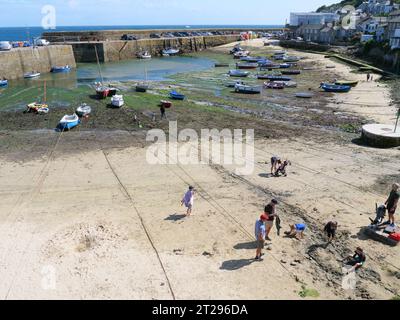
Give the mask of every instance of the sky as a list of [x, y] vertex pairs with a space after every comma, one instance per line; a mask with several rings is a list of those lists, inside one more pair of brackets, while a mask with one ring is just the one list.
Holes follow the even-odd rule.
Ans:
[[283, 25], [287, 18], [289, 21], [290, 12], [296, 12], [315, 11], [319, 6], [340, 2], [333, 0], [253, 0], [241, 1], [237, 0], [0, 0], [0, 27], [13, 27], [40, 26], [44, 17], [48, 13], [46, 5], [54, 6], [56, 14], [54, 19], [57, 26], [132, 25], [254, 25]]

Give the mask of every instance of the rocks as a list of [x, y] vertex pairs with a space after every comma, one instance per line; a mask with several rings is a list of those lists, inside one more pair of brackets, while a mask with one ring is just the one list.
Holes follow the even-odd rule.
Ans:
[[282, 259], [280, 262], [283, 264], [286, 264], [288, 262]]
[[212, 257], [213, 255], [213, 254], [206, 251], [204, 251], [202, 255], [206, 257]]

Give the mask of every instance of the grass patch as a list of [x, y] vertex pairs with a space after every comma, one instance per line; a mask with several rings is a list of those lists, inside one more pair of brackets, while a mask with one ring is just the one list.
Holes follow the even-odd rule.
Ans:
[[306, 297], [314, 298], [318, 298], [320, 295], [318, 291], [314, 289], [310, 289], [303, 285], [302, 288], [303, 289], [299, 292], [299, 296], [302, 298], [308, 298]]
[[400, 301], [400, 295], [396, 295], [390, 300]]

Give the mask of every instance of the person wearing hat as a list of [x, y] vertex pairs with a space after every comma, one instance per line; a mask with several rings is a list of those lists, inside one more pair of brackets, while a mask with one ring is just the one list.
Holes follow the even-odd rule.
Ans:
[[264, 249], [265, 243], [266, 231], [265, 222], [267, 221], [268, 217], [264, 212], [256, 222], [255, 227], [255, 235], [257, 246], [256, 256], [255, 260], [261, 260], [262, 254], [262, 250]]
[[353, 272], [357, 270], [363, 266], [366, 260], [366, 257], [364, 252], [362, 248], [358, 247], [356, 250], [354, 255], [352, 256], [347, 257], [345, 260], [347, 265], [352, 267], [348, 272], [348, 273]]
[[184, 197], [181, 202], [182, 207], [184, 204], [187, 209], [187, 211], [186, 215], [189, 216], [191, 215], [194, 203], [194, 187], [190, 186], [189, 189], [184, 196]]
[[269, 235], [274, 225], [275, 218], [279, 218], [279, 217], [276, 213], [276, 205], [278, 205], [278, 201], [275, 199], [274, 199], [265, 207], [264, 212], [267, 217], [268, 217], [266, 223], [265, 221], [266, 231], [266, 235], [265, 239], [269, 241], [271, 241], [271, 239], [269, 237]]
[[400, 196], [400, 191], [399, 193], [400, 185], [397, 183], [393, 185], [392, 190], [385, 204], [389, 214], [389, 223], [391, 226], [395, 226], [395, 214], [399, 200]]

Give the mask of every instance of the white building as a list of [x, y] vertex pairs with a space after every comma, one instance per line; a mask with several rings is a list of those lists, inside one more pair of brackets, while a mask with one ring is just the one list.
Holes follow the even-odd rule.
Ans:
[[400, 29], [396, 29], [394, 34], [391, 38], [390, 41], [390, 45], [392, 50], [400, 48]]
[[290, 18], [290, 26], [313, 25], [322, 25], [339, 21], [340, 17], [338, 14], [334, 13], [322, 13], [310, 12], [308, 13], [291, 13]]

